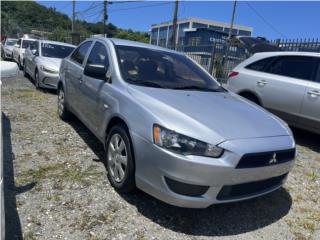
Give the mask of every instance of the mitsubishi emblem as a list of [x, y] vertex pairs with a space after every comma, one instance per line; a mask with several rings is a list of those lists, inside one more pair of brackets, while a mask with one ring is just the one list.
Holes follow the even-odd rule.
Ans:
[[276, 153], [274, 153], [271, 160], [270, 159], [269, 164], [273, 164], [277, 163], [277, 161], [276, 157], [277, 157]]

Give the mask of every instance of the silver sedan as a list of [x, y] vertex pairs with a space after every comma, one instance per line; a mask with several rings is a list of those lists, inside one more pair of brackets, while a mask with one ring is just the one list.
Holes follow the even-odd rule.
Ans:
[[178, 206], [197, 208], [204, 208], [216, 203], [238, 201], [262, 195], [275, 190], [282, 186], [294, 163], [295, 152], [295, 142], [291, 132], [286, 123], [263, 109], [226, 90], [203, 69], [189, 58], [177, 52], [146, 44], [116, 39], [93, 38], [84, 42], [68, 57], [63, 60], [60, 70], [60, 80], [58, 84], [58, 113], [63, 120], [67, 120], [73, 113], [88, 127], [105, 146], [108, 177], [112, 186], [119, 192], [130, 192], [136, 187], [165, 202]]
[[29, 76], [34, 79], [37, 88], [43, 88], [56, 89], [59, 75], [59, 70], [62, 59], [66, 57], [74, 50], [75, 46], [69, 44], [58, 42], [46, 40], [38, 40], [31, 43], [26, 51], [23, 64], [24, 68], [24, 75]]

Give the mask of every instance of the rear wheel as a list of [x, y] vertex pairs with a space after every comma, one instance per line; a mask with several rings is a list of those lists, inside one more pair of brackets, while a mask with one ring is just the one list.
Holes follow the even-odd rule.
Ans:
[[40, 83], [38, 70], [36, 70], [35, 73], [35, 87], [38, 89], [40, 89]]
[[24, 60], [24, 64], [22, 65], [24, 65], [23, 72], [24, 77], [28, 78], [29, 76], [27, 72], [26, 71], [26, 64]]
[[61, 119], [65, 121], [70, 119], [71, 117], [71, 112], [69, 112], [66, 106], [65, 95], [64, 91], [62, 87], [59, 87], [58, 90], [58, 114]]
[[261, 104], [259, 100], [254, 94], [248, 93], [243, 93], [239, 95], [247, 99], [256, 104], [261, 106]]
[[108, 135], [106, 143], [106, 161], [108, 174], [108, 178], [112, 186], [118, 191], [122, 193], [130, 192], [135, 189], [135, 184], [134, 161], [132, 151], [132, 146], [127, 129], [123, 124], [119, 124], [112, 127]]

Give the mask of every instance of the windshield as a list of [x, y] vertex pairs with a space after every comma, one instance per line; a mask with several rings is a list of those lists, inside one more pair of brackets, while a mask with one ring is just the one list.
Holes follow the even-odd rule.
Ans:
[[17, 40], [7, 40], [6, 43], [7, 46], [12, 46], [16, 44]]
[[116, 46], [120, 68], [123, 79], [129, 83], [151, 87], [175, 89], [184, 89], [210, 91], [223, 91], [223, 88], [191, 60], [184, 55], [168, 52], [138, 47], [122, 46]]
[[25, 49], [29, 47], [29, 45], [34, 41], [28, 40], [23, 40], [22, 47], [23, 48]]
[[64, 58], [68, 56], [74, 49], [74, 47], [67, 46], [63, 45], [52, 44], [46, 43], [42, 43], [41, 46], [42, 55], [43, 57], [60, 58]]

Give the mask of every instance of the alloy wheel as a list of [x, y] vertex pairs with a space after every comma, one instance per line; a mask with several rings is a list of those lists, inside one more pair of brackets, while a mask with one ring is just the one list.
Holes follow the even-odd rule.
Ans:
[[58, 112], [60, 116], [62, 116], [64, 111], [64, 104], [65, 100], [64, 93], [62, 89], [60, 89], [58, 95]]
[[125, 175], [127, 167], [128, 157], [127, 148], [125, 143], [121, 136], [117, 133], [115, 133], [111, 138], [109, 142], [108, 150], [108, 154], [109, 168], [110, 174], [114, 181], [118, 183], [122, 182], [125, 177]]

